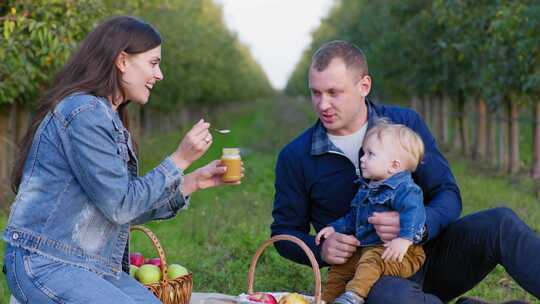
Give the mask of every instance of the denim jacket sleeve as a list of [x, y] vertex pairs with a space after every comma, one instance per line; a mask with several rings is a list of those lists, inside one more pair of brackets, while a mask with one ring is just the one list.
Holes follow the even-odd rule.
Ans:
[[103, 105], [93, 103], [92, 107], [87, 107], [74, 114], [66, 124], [63, 139], [64, 152], [77, 180], [91, 201], [113, 222], [120, 224], [129, 223], [146, 213], [158, 210], [161, 214], [164, 210], [169, 209], [174, 213], [183, 203], [183, 197], [177, 205], [169, 203], [178, 196], [182, 173], [170, 158], [166, 158], [162, 163], [142, 177], [130, 178], [125, 161], [119, 154], [119, 146], [116, 140], [111, 116]]
[[336, 232], [344, 234], [354, 234], [355, 232], [355, 225], [354, 225], [356, 217], [356, 213], [355, 208], [351, 208], [351, 210], [344, 216], [329, 224], [329, 226], [332, 226]]
[[415, 185], [406, 185], [397, 192], [393, 204], [393, 209], [399, 212], [400, 216], [400, 228], [399, 237], [413, 241], [415, 243], [419, 243], [422, 239], [422, 234], [426, 219], [426, 214], [423, 202], [423, 195], [421, 189]]
[[171, 218], [175, 216], [179, 210], [188, 209], [190, 197], [184, 197], [180, 191], [177, 191], [176, 195], [168, 201], [168, 203], [157, 209], [152, 210], [147, 212], [143, 214], [137, 218], [131, 221], [131, 225], [142, 224], [154, 220], [160, 220], [167, 219]]

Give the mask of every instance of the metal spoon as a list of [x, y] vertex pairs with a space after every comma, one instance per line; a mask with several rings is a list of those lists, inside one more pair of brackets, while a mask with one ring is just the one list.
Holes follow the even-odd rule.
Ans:
[[211, 129], [221, 134], [227, 134], [231, 132], [229, 129], [221, 129], [213, 128]]

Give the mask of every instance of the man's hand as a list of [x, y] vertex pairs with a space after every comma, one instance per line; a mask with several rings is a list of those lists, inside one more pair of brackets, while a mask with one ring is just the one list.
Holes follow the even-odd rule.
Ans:
[[350, 256], [355, 252], [360, 243], [353, 235], [347, 235], [336, 232], [332, 234], [323, 242], [321, 251], [322, 259], [326, 262], [331, 265], [336, 264], [341, 264], [345, 263]]
[[374, 212], [372, 216], [368, 218], [368, 222], [374, 225], [376, 232], [382, 241], [389, 242], [398, 237], [400, 229], [400, 222], [399, 213], [395, 211], [390, 211], [386, 212]]
[[412, 243], [410, 240], [402, 238], [396, 238], [389, 242], [384, 244], [386, 248], [381, 257], [386, 262], [402, 262], [405, 254]]

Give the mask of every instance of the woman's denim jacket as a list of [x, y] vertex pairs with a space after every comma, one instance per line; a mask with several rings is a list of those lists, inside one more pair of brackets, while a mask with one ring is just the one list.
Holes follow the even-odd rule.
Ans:
[[399, 237], [413, 241], [413, 243], [419, 243], [422, 239], [423, 232], [426, 218], [422, 192], [419, 186], [415, 184], [411, 176], [410, 172], [405, 171], [396, 174], [384, 181], [379, 183], [368, 183], [363, 179], [359, 179], [360, 185], [359, 189], [352, 201], [350, 211], [343, 217], [335, 221], [330, 224], [337, 232], [345, 234], [355, 234], [356, 238], [361, 242], [360, 246], [368, 246], [379, 245], [383, 243], [376, 233], [373, 225], [368, 222], [368, 217], [372, 216], [373, 212], [398, 211], [400, 215], [400, 228]]
[[56, 260], [78, 266], [102, 275], [118, 276], [126, 262], [130, 224], [142, 223], [152, 220], [174, 217], [179, 209], [187, 207], [188, 202], [179, 190], [183, 175], [170, 158], [166, 158], [162, 163], [142, 177], [138, 177], [138, 163], [130, 135], [107, 99], [85, 94], [73, 94], [63, 99], [42, 121], [34, 136], [32, 145], [25, 161], [22, 180], [2, 238], [10, 244]]

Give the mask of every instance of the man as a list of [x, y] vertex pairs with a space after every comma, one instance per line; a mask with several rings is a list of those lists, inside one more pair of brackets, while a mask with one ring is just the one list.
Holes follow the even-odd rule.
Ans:
[[[395, 123], [407, 125], [421, 136], [425, 145], [425, 158], [413, 175], [413, 179], [423, 190], [427, 218], [423, 240], [427, 258], [423, 267], [412, 278], [383, 277], [374, 285], [367, 299], [367, 303], [441, 303], [449, 301], [474, 287], [498, 264], [503, 265], [511, 276], [525, 289], [540, 298], [540, 262], [534, 257], [540, 250], [540, 239], [509, 208], [496, 208], [480, 212], [458, 219], [462, 210], [460, 192], [446, 160], [439, 150], [424, 121], [413, 110], [391, 106], [374, 105], [367, 97], [372, 86], [365, 57], [361, 50], [348, 42], [334, 41], [324, 45], [314, 54], [309, 72], [309, 83], [313, 105], [319, 117], [317, 122], [280, 151], [276, 167], [275, 196], [273, 214], [272, 235], [287, 234], [299, 237], [312, 249], [321, 265], [343, 264], [360, 245], [354, 236], [335, 233], [323, 242], [320, 247], [315, 245], [314, 236], [309, 234], [311, 225], [318, 231], [347, 212], [358, 186], [355, 182], [361, 175], [359, 159], [363, 154], [361, 147], [364, 134], [376, 118], [385, 117]], [[369, 220], [382, 240], [389, 241], [397, 236], [399, 231], [399, 216], [396, 212], [375, 213]], [[303, 252], [292, 243], [278, 242], [275, 246], [281, 255], [298, 263], [309, 264]], [[467, 298], [464, 303], [485, 303], [480, 300]]]

